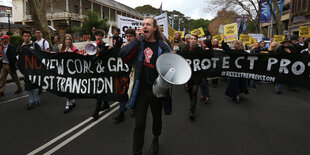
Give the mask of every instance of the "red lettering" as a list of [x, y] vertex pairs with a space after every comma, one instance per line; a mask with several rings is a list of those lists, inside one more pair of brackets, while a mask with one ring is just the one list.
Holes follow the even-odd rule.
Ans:
[[41, 69], [42, 67], [42, 62], [40, 61], [38, 61], [40, 65], [38, 67], [37, 58], [33, 56], [35, 61], [35, 68], [37, 69]]
[[29, 64], [31, 69], [35, 68], [34, 67], [33, 60], [33, 55], [31, 58], [31, 62], [27, 55], [25, 55], [25, 68], [28, 69], [28, 64]]
[[123, 95], [126, 91], [126, 89], [127, 91], [129, 86], [128, 82], [128, 78], [121, 78], [120, 80], [116, 78], [115, 81], [115, 92], [116, 94], [120, 94]]

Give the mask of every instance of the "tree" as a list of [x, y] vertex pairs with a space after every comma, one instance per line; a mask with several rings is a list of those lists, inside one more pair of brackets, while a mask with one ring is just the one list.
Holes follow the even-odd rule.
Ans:
[[208, 6], [205, 10], [210, 13], [215, 11], [225, 9], [229, 11], [234, 11], [239, 14], [242, 15], [247, 15], [245, 16], [249, 17], [250, 21], [255, 24], [257, 33], [260, 33], [260, 26], [259, 19], [260, 15], [259, 4], [259, 0], [206, 0], [207, 4], [212, 4]]
[[196, 19], [198, 20], [191, 19], [190, 21], [189, 19], [189, 23], [191, 30], [192, 30], [202, 27], [206, 35], [210, 34], [209, 33], [209, 31], [208, 27], [211, 21], [203, 19]]
[[225, 9], [221, 9], [223, 10], [218, 11], [217, 15], [211, 22], [208, 27], [209, 31], [211, 35], [217, 35], [219, 30], [220, 25], [224, 25], [236, 22], [236, 17], [240, 16], [234, 11], [228, 11]]
[[158, 16], [160, 13], [159, 9], [157, 9], [153, 7], [150, 5], [145, 5], [143, 6], [139, 6], [135, 8], [138, 12], [139, 11], [142, 15], [147, 16]]
[[105, 17], [102, 21], [99, 17], [98, 13], [89, 9], [88, 11], [87, 9], [87, 13], [86, 15], [84, 23], [83, 21], [83, 26], [79, 29], [75, 27], [74, 26], [74, 30], [78, 30], [79, 31], [83, 34], [92, 34], [92, 27], [95, 27], [96, 29], [101, 28], [107, 29], [109, 27], [107, 23], [108, 19], [106, 18]]
[[[172, 27], [176, 30], [178, 30], [179, 26], [179, 20], [180, 22], [180, 30], [183, 31], [183, 28], [186, 28], [186, 30], [192, 30], [201, 27], [203, 28], [206, 34], [208, 34], [208, 26], [210, 22], [209, 20], [200, 19], [196, 20], [194, 19], [190, 19], [190, 17], [187, 17], [182, 13], [176, 10], [171, 11], [163, 10], [163, 12], [167, 12], [168, 17], [169, 19], [168, 21], [169, 25], [172, 25], [172, 16], [174, 16], [174, 27]], [[135, 8], [138, 11], [145, 16], [157, 16], [160, 14], [159, 9], [155, 8], [150, 5], [146, 5], [142, 6], [139, 6]]]
[[28, 0], [29, 5], [31, 9], [30, 8], [31, 17], [36, 26], [40, 29], [41, 29], [43, 35], [46, 40], [51, 44], [51, 38], [49, 32], [48, 23], [46, 17], [46, 12], [47, 8], [46, 4], [46, 0]]
[[[277, 2], [277, 0], [272, 0], [272, 2], [271, 2], [268, 0], [266, 1], [269, 6], [272, 17], [276, 22], [277, 28], [277, 34], [282, 35], [283, 33], [283, 25], [281, 19], [281, 14], [279, 6]], [[271, 24], [273, 24], [272, 22]]]

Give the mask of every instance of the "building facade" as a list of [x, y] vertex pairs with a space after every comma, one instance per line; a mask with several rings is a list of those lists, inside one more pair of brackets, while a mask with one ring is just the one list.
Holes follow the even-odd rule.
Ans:
[[12, 23], [13, 21], [12, 16], [13, 14], [12, 7], [1, 5], [0, 6], [0, 22], [7, 23], [8, 23], [8, 19], [7, 10], [10, 10], [10, 14], [11, 12], [10, 17], [10, 22]]
[[289, 22], [288, 30], [291, 35], [298, 35], [299, 33], [299, 27], [302, 26], [309, 26], [310, 28], [310, 0], [291, 0], [291, 3], [290, 8], [291, 14]]
[[[291, 14], [290, 7], [291, 9], [291, 0], [285, 0], [282, 12], [281, 20], [285, 31], [280, 35], [289, 35], [288, 29], [290, 16]], [[273, 21], [273, 25], [271, 27], [271, 23], [262, 23], [261, 26], [262, 32], [264, 35], [265, 36], [269, 37], [275, 35], [276, 33], [276, 23], [277, 22]]]
[[[71, 27], [75, 26], [82, 26], [83, 22], [88, 9], [96, 11], [101, 19], [108, 18], [108, 22], [113, 26], [117, 26], [117, 15], [120, 15], [136, 19], [143, 19], [143, 15], [134, 9], [113, 0], [47, 0], [46, 16], [48, 21], [48, 24], [58, 30], [60, 35], [64, 36], [70, 22]], [[19, 24], [35, 26], [31, 18], [30, 8], [26, 0], [13, 0], [13, 12], [15, 12], [15, 16], [13, 16], [13, 19], [16, 24]]]

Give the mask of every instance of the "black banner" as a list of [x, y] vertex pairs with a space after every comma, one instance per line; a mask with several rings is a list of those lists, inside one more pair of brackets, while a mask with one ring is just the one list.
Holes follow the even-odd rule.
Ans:
[[[212, 51], [206, 51], [204, 56], [198, 56], [194, 58], [187, 59], [185, 58], [190, 65], [193, 72], [197, 72], [202, 71], [206, 72], [207, 77], [221, 77], [219, 76], [242, 78], [262, 81], [278, 83], [289, 84], [309, 88], [310, 82], [309, 83], [310, 77], [310, 55], [301, 55], [285, 54], [281, 55], [273, 54], [257, 54], [234, 52], [229, 52], [217, 50]], [[213, 52], [211, 54], [207, 52]]]
[[117, 100], [126, 99], [129, 81], [129, 77], [130, 69], [127, 64], [124, 64], [118, 54], [117, 50], [107, 52], [104, 54], [97, 56], [84, 56], [72, 52], [68, 53], [50, 53], [42, 52], [31, 49], [23, 49], [22, 53], [19, 58], [18, 66], [21, 72], [24, 74], [25, 78], [29, 78], [31, 82], [56, 95], [71, 98], [95, 98], [103, 100]]
[[[126, 99], [129, 81], [129, 76], [130, 70], [127, 64], [124, 64], [118, 56], [118, 50], [108, 52], [99, 56], [85, 56], [74, 53], [49, 53], [37, 51], [30, 49], [24, 49], [20, 55], [18, 67], [25, 77], [30, 79], [33, 83], [54, 94], [70, 98], [95, 98], [103, 100], [117, 100]], [[220, 77], [220, 76], [241, 78], [278, 83], [288, 84], [310, 88], [310, 71], [310, 55], [293, 55], [289, 54], [283, 55], [261, 54], [256, 54], [229, 52], [215, 50], [213, 51], [206, 51], [203, 55], [199, 55], [186, 59], [192, 68], [192, 72], [202, 72], [209, 77]]]

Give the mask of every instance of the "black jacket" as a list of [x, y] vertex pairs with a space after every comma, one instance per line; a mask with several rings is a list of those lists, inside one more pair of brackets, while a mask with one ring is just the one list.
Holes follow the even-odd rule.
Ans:
[[[276, 50], [275, 54], [281, 54], [279, 55], [288, 54], [295, 54], [293, 55], [299, 54], [297, 50], [296, 52], [296, 49], [294, 47], [290, 46], [289, 47], [285, 47], [282, 45]], [[287, 53], [285, 50], [285, 48], [286, 48], [290, 49], [291, 53]]]
[[[7, 58], [9, 62], [9, 65], [10, 69], [14, 70], [18, 69], [16, 67], [16, 60], [17, 62], [16, 53], [16, 49], [13, 45], [9, 43], [8, 46], [6, 53]], [[3, 48], [2, 49], [2, 55], [3, 53]], [[1, 46], [3, 47], [3, 45]]]

